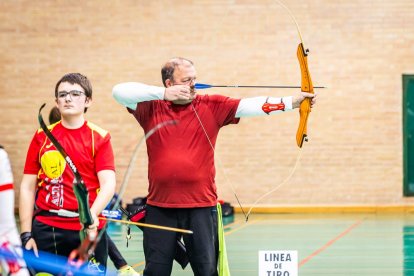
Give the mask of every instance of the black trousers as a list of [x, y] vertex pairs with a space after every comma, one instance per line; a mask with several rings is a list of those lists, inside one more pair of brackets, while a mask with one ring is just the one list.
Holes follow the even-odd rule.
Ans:
[[217, 211], [216, 206], [201, 208], [163, 208], [147, 205], [146, 223], [192, 230], [194, 234], [185, 234], [144, 227], [144, 238], [143, 242], [146, 264], [144, 272], [144, 276], [167, 276], [171, 275], [173, 261], [177, 244], [176, 240], [182, 235], [187, 251], [191, 266], [195, 276], [214, 276], [218, 275], [217, 267], [218, 251], [217, 216]]
[[[81, 242], [80, 239], [79, 231], [69, 230], [53, 227], [42, 223], [34, 219], [32, 225], [32, 235], [36, 243], [39, 253], [39, 258], [49, 258], [50, 254], [45, 253], [50, 253], [57, 255], [55, 259], [55, 263], [61, 262], [61, 260], [67, 258], [74, 249], [78, 248]], [[107, 235], [105, 233], [97, 244], [93, 258], [95, 260], [89, 260], [88, 266], [90, 270], [98, 273], [99, 274], [105, 274], [106, 266], [108, 255]], [[52, 269], [52, 266], [48, 267], [36, 267], [36, 263], [41, 263], [40, 261], [33, 264], [32, 265], [36, 271], [49, 272], [48, 269]], [[60, 256], [66, 257], [61, 259]]]

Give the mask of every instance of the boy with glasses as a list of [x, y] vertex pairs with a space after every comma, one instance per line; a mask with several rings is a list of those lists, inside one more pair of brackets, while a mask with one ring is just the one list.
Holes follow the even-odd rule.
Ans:
[[[118, 271], [118, 276], [124, 276], [131, 275], [129, 276], [136, 275], [134, 276], [140, 275], [134, 269], [134, 268], [129, 265], [113, 241], [107, 233], [105, 233], [107, 239], [108, 245], [108, 255], [111, 260]], [[49, 115], [49, 122], [50, 124], [54, 124], [61, 120], [61, 115], [58, 108], [55, 106], [50, 110]]]
[[[47, 252], [67, 257], [75, 249], [79, 247], [81, 226], [78, 213], [78, 203], [73, 188], [74, 175], [65, 160], [45, 134], [40, 128], [34, 135], [29, 147], [20, 188], [20, 202], [19, 206], [22, 244], [25, 249], [32, 250], [41, 257], [43, 252]], [[89, 202], [93, 223], [86, 231], [95, 234], [103, 227], [103, 223], [98, 220], [98, 216], [113, 196], [116, 182], [115, 177], [114, 157], [109, 132], [84, 119], [84, 114], [92, 103], [92, 87], [87, 77], [77, 73], [70, 73], [63, 76], [57, 83], [55, 87], [56, 106], [61, 114], [61, 120], [47, 127], [76, 165], [89, 193]], [[106, 235], [103, 235], [96, 248], [94, 258], [89, 265], [95, 272], [104, 273], [108, 254]]]

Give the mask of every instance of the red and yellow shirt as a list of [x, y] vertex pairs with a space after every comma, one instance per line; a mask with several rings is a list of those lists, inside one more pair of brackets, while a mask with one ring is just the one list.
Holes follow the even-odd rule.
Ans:
[[[24, 171], [25, 174], [37, 174], [38, 178], [36, 199], [35, 204], [41, 210], [56, 210], [63, 209], [76, 212], [78, 211], [78, 203], [73, 190], [73, 184], [74, 176], [67, 163], [51, 142], [46, 136], [41, 128], [35, 133], [28, 150]], [[84, 125], [77, 129], [66, 129], [60, 121], [48, 127], [52, 134], [59, 142], [73, 161], [83, 179], [89, 193], [89, 204], [92, 205], [99, 191], [100, 186], [97, 173], [102, 170], [115, 170], [113, 150], [110, 141], [110, 134], [106, 131], [90, 122], [85, 121]], [[81, 226], [78, 218], [57, 217], [43, 216], [38, 215], [36, 219], [48, 225], [65, 229], [74, 230], [80, 230]]]

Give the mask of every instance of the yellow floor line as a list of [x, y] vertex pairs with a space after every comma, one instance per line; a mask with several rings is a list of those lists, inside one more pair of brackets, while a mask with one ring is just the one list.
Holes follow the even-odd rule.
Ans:
[[237, 231], [253, 224], [255, 224], [261, 221], [263, 221], [263, 219], [255, 219], [255, 220], [247, 222], [238, 227], [235, 228], [235, 229], [225, 232], [225, 234], [223, 235], [227, 236]]

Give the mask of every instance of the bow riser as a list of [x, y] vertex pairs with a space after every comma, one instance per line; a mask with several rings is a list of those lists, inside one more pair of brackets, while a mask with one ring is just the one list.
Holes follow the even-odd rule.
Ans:
[[[314, 93], [314, 89], [308, 67], [307, 58], [307, 49], [306, 52], [301, 42], [297, 49], [297, 56], [301, 70], [301, 92]], [[307, 122], [309, 114], [311, 110], [311, 100], [307, 97], [300, 105], [300, 111], [299, 109], [300, 116], [300, 120], [299, 125], [296, 136], [297, 145], [301, 148], [304, 141], [308, 141], [307, 136]]]
[[83, 183], [79, 184], [75, 184], [73, 187], [74, 192], [76, 196], [78, 203], [78, 209], [81, 210], [85, 210], [81, 212], [79, 212], [79, 216], [80, 222], [83, 226], [83, 228], [81, 232], [80, 233], [81, 241], [82, 241], [86, 238], [87, 232], [87, 228], [91, 225], [93, 224], [93, 219], [90, 211], [89, 204], [89, 194], [86, 187]]

